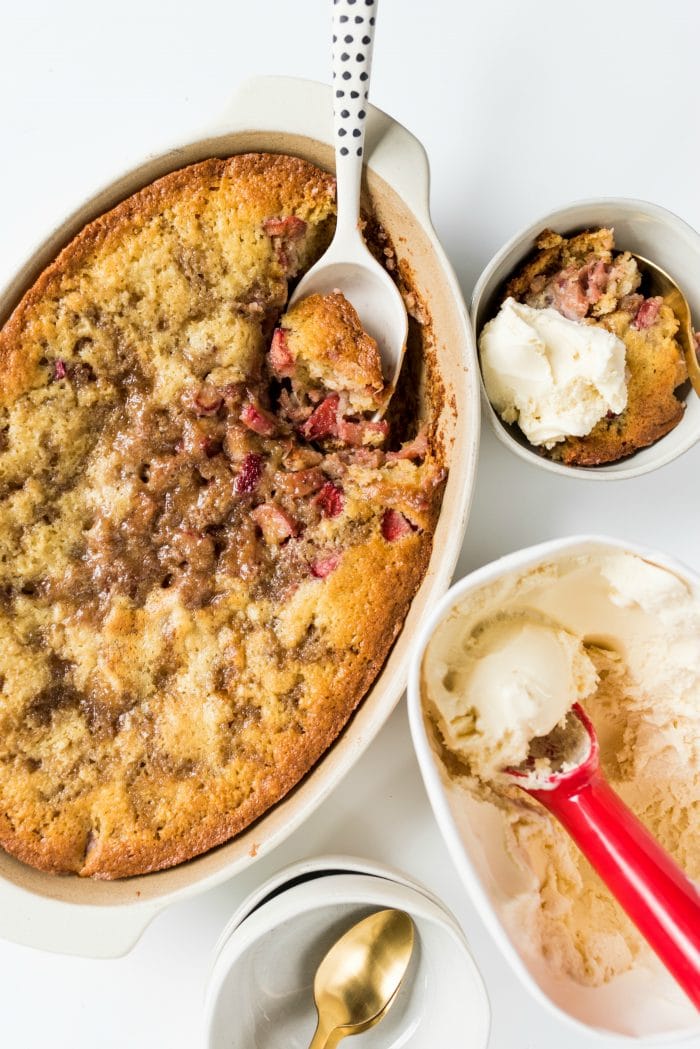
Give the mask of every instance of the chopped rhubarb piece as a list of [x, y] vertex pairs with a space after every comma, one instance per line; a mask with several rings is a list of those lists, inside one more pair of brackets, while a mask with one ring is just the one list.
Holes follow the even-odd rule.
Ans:
[[192, 397], [192, 402], [195, 412], [199, 416], [211, 416], [216, 414], [223, 404], [223, 398], [220, 392], [213, 386], [205, 383], [196, 391]]
[[325, 398], [313, 412], [301, 428], [301, 432], [306, 439], [313, 440], [330, 436], [336, 436], [338, 432], [337, 412], [340, 398], [336, 393]]
[[234, 489], [239, 494], [245, 494], [253, 492], [258, 484], [262, 475], [263, 469], [263, 461], [262, 456], [256, 453], [249, 453], [245, 457], [242, 462], [234, 483]]
[[588, 310], [589, 302], [582, 286], [578, 270], [573, 267], [565, 268], [554, 282], [551, 288], [552, 300], [552, 306], [565, 317], [572, 320], [579, 320], [585, 317]]
[[249, 429], [263, 436], [271, 436], [277, 431], [277, 420], [271, 413], [262, 408], [259, 404], [249, 401], [243, 408], [241, 412], [240, 419]]
[[609, 272], [608, 267], [602, 259], [599, 259], [585, 267], [582, 271], [582, 276], [586, 282], [585, 287], [586, 297], [589, 303], [596, 304], [604, 294], [607, 287], [609, 276]]
[[403, 459], [414, 460], [421, 460], [428, 454], [428, 443], [427, 430], [422, 429], [412, 441], [403, 444], [399, 451], [387, 453], [387, 461]]
[[658, 296], [651, 298], [645, 299], [640, 306], [636, 315], [633, 326], [640, 330], [646, 329], [652, 326], [658, 318], [659, 312], [664, 299]]
[[59, 381], [67, 376], [67, 371], [65, 363], [62, 359], [57, 359], [54, 363], [54, 375], [53, 377], [55, 381]]
[[342, 512], [344, 503], [343, 489], [329, 481], [324, 484], [322, 488], [314, 498], [313, 503], [318, 506], [324, 516], [331, 518], [338, 516]]
[[403, 537], [414, 531], [414, 527], [411, 523], [401, 512], [387, 508], [383, 515], [381, 523], [381, 531], [384, 538], [388, 541], [393, 541]]
[[287, 343], [287, 338], [285, 330], [281, 328], [277, 328], [273, 335], [269, 353], [269, 360], [271, 369], [274, 374], [280, 378], [292, 376], [294, 368], [294, 359]]
[[293, 425], [298, 427], [306, 421], [312, 413], [313, 409], [310, 405], [301, 404], [296, 394], [285, 389], [281, 389], [279, 396], [278, 403], [280, 416]]
[[384, 465], [385, 460], [387, 456], [381, 449], [362, 446], [344, 450], [341, 454], [341, 460], [345, 466], [359, 466], [370, 469], [377, 469]]
[[344, 443], [359, 446], [383, 441], [388, 431], [388, 424], [383, 420], [378, 422], [372, 421], [353, 422], [342, 419], [337, 423], [337, 435]]
[[277, 545], [289, 538], [298, 534], [300, 525], [280, 507], [273, 503], [264, 503], [257, 507], [251, 512], [251, 516], [260, 528], [265, 542], [269, 545]]
[[325, 578], [333, 571], [337, 568], [341, 560], [341, 553], [334, 553], [321, 558], [319, 558], [312, 562], [310, 566], [312, 575], [317, 578]]
[[700, 332], [693, 332], [694, 336], [696, 357], [700, 363]]
[[272, 217], [268, 218], [263, 221], [263, 228], [266, 234], [272, 237], [285, 237], [293, 239], [300, 237], [305, 233], [307, 225], [305, 221], [294, 215], [284, 217]]

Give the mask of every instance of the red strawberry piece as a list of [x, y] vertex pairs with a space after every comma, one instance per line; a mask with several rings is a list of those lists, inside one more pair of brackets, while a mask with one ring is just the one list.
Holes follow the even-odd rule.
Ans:
[[292, 375], [294, 370], [294, 358], [288, 346], [286, 332], [283, 328], [277, 328], [273, 335], [269, 353], [269, 358], [270, 366], [274, 374], [279, 377], [288, 377]]
[[271, 436], [276, 432], [277, 426], [277, 421], [275, 417], [260, 406], [259, 404], [249, 401], [242, 409], [240, 417], [241, 421], [251, 430], [263, 436]]
[[246, 494], [252, 492], [257, 486], [263, 473], [263, 461], [262, 456], [256, 453], [249, 453], [244, 458], [234, 482], [234, 489], [239, 494]]
[[67, 370], [65, 362], [61, 359], [57, 359], [54, 363], [54, 375], [53, 377], [55, 381], [59, 381], [67, 376]]
[[401, 512], [391, 509], [387, 509], [383, 515], [381, 523], [381, 531], [384, 538], [388, 541], [394, 541], [407, 535], [414, 531], [414, 527], [411, 523]]
[[192, 398], [192, 402], [195, 412], [199, 416], [211, 416], [217, 414], [223, 403], [223, 398], [220, 392], [214, 386], [204, 383], [196, 392]]
[[325, 578], [333, 571], [337, 568], [341, 560], [341, 553], [335, 553], [324, 557], [319, 558], [312, 562], [310, 566], [312, 575], [317, 578]]
[[307, 225], [305, 221], [294, 215], [284, 217], [272, 217], [268, 218], [263, 221], [263, 228], [266, 234], [272, 237], [286, 237], [292, 239], [300, 237], [305, 233]]
[[337, 436], [338, 430], [337, 410], [340, 398], [336, 393], [325, 398], [313, 412], [301, 428], [302, 435], [307, 439], [313, 440], [329, 436]]
[[314, 497], [313, 501], [320, 509], [322, 514], [327, 517], [332, 518], [337, 516], [342, 512], [344, 503], [344, 497], [342, 489], [328, 480], [323, 486], [319, 493]]
[[398, 460], [402, 459], [415, 460], [423, 459], [428, 454], [428, 439], [426, 430], [422, 428], [412, 441], [403, 444], [399, 451], [387, 453], [387, 460]]
[[278, 545], [288, 538], [297, 535], [300, 529], [298, 523], [280, 507], [273, 503], [264, 503], [257, 507], [251, 512], [251, 516], [260, 528], [265, 542], [269, 545]]
[[640, 306], [634, 321], [634, 326], [640, 330], [646, 329], [650, 327], [654, 324], [658, 317], [661, 306], [663, 302], [662, 298], [657, 296], [652, 298], [645, 299]]

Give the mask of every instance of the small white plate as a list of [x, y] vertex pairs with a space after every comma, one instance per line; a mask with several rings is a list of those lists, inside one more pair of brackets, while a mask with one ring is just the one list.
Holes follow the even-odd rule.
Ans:
[[454, 1046], [455, 1031], [463, 1031], [470, 1049], [486, 1049], [491, 1014], [485, 989], [457, 922], [449, 912], [419, 888], [393, 880], [393, 872], [374, 864], [364, 865], [376, 873], [323, 873], [324, 869], [336, 869], [337, 856], [311, 862], [319, 869], [306, 872], [310, 880], [299, 882], [301, 864], [280, 873], [241, 905], [220, 943], [208, 987], [205, 1006], [206, 1049], [307, 1049], [314, 1032], [316, 1015], [313, 997], [313, 980], [317, 968], [328, 949], [352, 924], [379, 908], [396, 907], [410, 914], [416, 926], [416, 944], [408, 971], [395, 1002], [382, 1023], [352, 1041], [359, 1049], [398, 1049], [409, 1044], [413, 1049], [434, 1049], [436, 1045]]
[[[656, 205], [644, 201], [621, 198], [603, 198], [572, 203], [546, 214], [515, 235], [494, 257], [482, 273], [474, 289], [471, 306], [472, 323], [476, 342], [485, 323], [495, 315], [499, 290], [533, 249], [537, 235], [547, 227], [563, 235], [590, 228], [611, 227], [615, 230], [616, 249], [631, 251], [649, 259], [668, 272], [677, 282], [688, 300], [695, 323], [700, 327], [700, 235], [676, 215]], [[547, 459], [534, 450], [517, 427], [504, 424], [489, 402], [482, 379], [482, 399], [488, 420], [498, 439], [519, 457], [553, 473], [590, 480], [619, 480], [639, 476], [669, 463], [700, 441], [700, 397], [691, 389], [686, 398], [686, 409], [682, 420], [672, 431], [652, 445], [619, 462], [597, 467], [574, 467]]]

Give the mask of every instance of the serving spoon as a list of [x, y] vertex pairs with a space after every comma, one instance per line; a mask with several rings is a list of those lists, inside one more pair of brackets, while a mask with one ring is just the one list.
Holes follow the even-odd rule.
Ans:
[[332, 75], [335, 159], [337, 188], [337, 221], [334, 237], [326, 252], [302, 278], [291, 297], [290, 303], [315, 293], [324, 294], [339, 289], [355, 308], [364, 328], [378, 343], [385, 381], [391, 388], [395, 385], [403, 359], [408, 329], [407, 314], [401, 294], [389, 274], [375, 259], [366, 246], [360, 228], [360, 194], [365, 139], [366, 113], [377, 6], [377, 0], [334, 0], [333, 15]]
[[606, 782], [599, 764], [599, 745], [593, 724], [579, 704], [575, 704], [563, 722], [547, 735], [531, 741], [528, 759], [522, 765], [504, 770], [524, 791], [537, 800], [561, 823], [658, 956], [699, 1010], [700, 1006], [700, 891]]
[[317, 1027], [309, 1049], [333, 1049], [345, 1037], [362, 1033], [381, 1021], [395, 1000], [410, 960], [414, 942], [414, 927], [411, 918], [402, 910], [388, 909], [376, 912], [353, 926], [333, 946], [321, 961], [314, 980], [314, 997], [318, 1015]]
[[690, 306], [685, 296], [677, 284], [666, 271], [646, 258], [635, 253], [630, 253], [640, 266], [646, 281], [648, 294], [661, 296], [666, 304], [669, 305], [679, 322], [678, 338], [684, 353], [689, 379], [696, 394], [700, 397], [700, 365], [698, 361], [698, 353], [693, 330]]

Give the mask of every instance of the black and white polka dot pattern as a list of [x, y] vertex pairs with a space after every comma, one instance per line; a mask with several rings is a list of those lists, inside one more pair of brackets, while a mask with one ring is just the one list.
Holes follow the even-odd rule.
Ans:
[[333, 0], [333, 43], [332, 54], [335, 132], [340, 155], [362, 157], [364, 146], [364, 134], [377, 0]]

